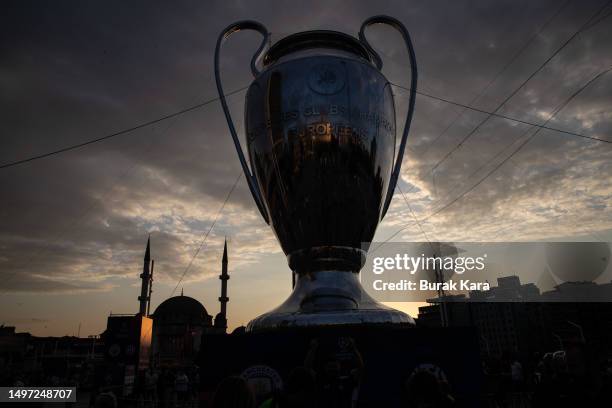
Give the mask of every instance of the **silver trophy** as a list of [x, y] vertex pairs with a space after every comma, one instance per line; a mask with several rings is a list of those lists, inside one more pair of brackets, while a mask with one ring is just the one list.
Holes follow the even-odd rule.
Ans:
[[[337, 31], [310, 31], [293, 34], [278, 41], [268, 49], [270, 34], [262, 24], [252, 21], [243, 21], [232, 24], [221, 33], [216, 44], [215, 73], [219, 96], [247, 183], [262, 216], [275, 232], [294, 275], [294, 288], [288, 299], [277, 308], [251, 321], [246, 329], [251, 332], [288, 327], [304, 327], [334, 325], [391, 324], [414, 325], [414, 320], [406, 314], [378, 303], [367, 294], [360, 284], [358, 275], [365, 262], [368, 247], [379, 224], [389, 207], [399, 175], [415, 102], [417, 79], [416, 59], [410, 37], [405, 27], [396, 19], [385, 16], [375, 16], [363, 22], [358, 39]], [[264, 38], [251, 61], [251, 70], [255, 78], [246, 93], [245, 126], [250, 169], [245, 158], [225, 99], [220, 77], [219, 61], [221, 46], [232, 33], [246, 29], [258, 31]], [[365, 29], [372, 24], [389, 24], [400, 32], [408, 48], [411, 68], [411, 87], [408, 112], [402, 137], [396, 153], [396, 125], [394, 100], [390, 83], [381, 72], [382, 62], [365, 37]]]

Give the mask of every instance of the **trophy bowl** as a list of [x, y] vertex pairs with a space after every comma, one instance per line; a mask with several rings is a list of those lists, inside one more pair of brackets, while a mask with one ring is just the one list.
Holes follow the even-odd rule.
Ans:
[[[261, 24], [251, 21], [236, 22], [222, 32], [217, 43], [215, 69], [219, 95], [248, 185], [260, 212], [273, 229], [287, 258], [294, 277], [293, 292], [282, 305], [248, 323], [247, 331], [257, 331], [289, 327], [372, 324], [414, 324], [413, 319], [404, 313], [378, 303], [366, 293], [359, 282], [358, 275], [366, 260], [367, 250], [379, 224], [388, 209], [399, 174], [413, 110], [416, 87], [416, 64], [410, 37], [401, 23], [391, 17], [377, 16], [366, 20], [360, 29], [360, 39], [335, 31], [307, 31], [285, 37], [265, 51], [270, 34]], [[264, 38], [250, 65], [255, 78], [248, 89], [245, 106], [245, 127], [250, 170], [247, 164], [226, 103], [219, 75], [219, 56], [222, 43], [230, 34], [243, 29], [258, 30]], [[381, 72], [382, 61], [365, 39], [365, 27], [380, 23], [389, 24], [400, 31], [408, 47], [412, 71], [412, 85], [408, 113], [401, 141], [396, 153], [396, 131], [395, 108], [391, 85]]]

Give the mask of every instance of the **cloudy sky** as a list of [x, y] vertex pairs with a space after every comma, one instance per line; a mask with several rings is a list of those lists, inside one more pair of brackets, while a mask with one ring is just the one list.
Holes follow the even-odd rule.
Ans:
[[[0, 161], [1, 165], [125, 129], [215, 97], [212, 57], [217, 34], [229, 23], [246, 18], [264, 22], [276, 40], [294, 32], [312, 29], [333, 29], [356, 35], [362, 21], [373, 14], [389, 14], [403, 21], [413, 36], [419, 67], [419, 90], [485, 110], [493, 110], [607, 2], [602, 0], [575, 1], [365, 1], [355, 2], [326, 0], [303, 2], [35, 2], [19, 1], [4, 3], [0, 24], [0, 104], [1, 108]], [[74, 334], [81, 322], [81, 336], [102, 332], [108, 313], [137, 312], [138, 281], [146, 237], [151, 234], [155, 273], [153, 307], [170, 296], [241, 170], [218, 103], [202, 108], [116, 138], [65, 153], [0, 170], [0, 322], [40, 335]], [[420, 96], [402, 169], [400, 186], [429, 239], [443, 241], [611, 240], [612, 145], [544, 129], [486, 179], [475, 185], [534, 132], [530, 126], [497, 118], [490, 119], [459, 148], [447, 155], [486, 115]], [[284, 256], [270, 228], [261, 220], [242, 178], [179, 289], [201, 301], [211, 314], [217, 314], [222, 237], [228, 236], [230, 255], [229, 323], [234, 328], [279, 304], [290, 292], [291, 278]], [[612, 17], [582, 31], [498, 112], [506, 115], [543, 124], [554, 109], [596, 75], [612, 66]], [[547, 124], [553, 127], [612, 141], [612, 72], [591, 83]], [[250, 84], [248, 62], [260, 39], [254, 33], [239, 33], [228, 43], [222, 65], [227, 92]], [[368, 34], [385, 61], [384, 73], [393, 83], [409, 85], [406, 51], [394, 30], [375, 26]], [[376, 240], [421, 241], [425, 239], [404, 199], [398, 193], [376, 236]], [[242, 130], [243, 92], [229, 98], [238, 126]], [[397, 88], [398, 118], [406, 111], [407, 91]], [[414, 314], [415, 304], [397, 305]], [[612, 12], [610, 4], [598, 16]]]

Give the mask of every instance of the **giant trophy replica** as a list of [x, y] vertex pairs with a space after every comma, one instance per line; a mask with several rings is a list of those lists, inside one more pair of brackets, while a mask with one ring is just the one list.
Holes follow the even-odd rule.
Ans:
[[[247, 331], [254, 332], [291, 327], [316, 327], [334, 325], [389, 324], [413, 326], [415, 321], [406, 314], [378, 303], [366, 293], [359, 282], [358, 275], [365, 262], [367, 250], [378, 225], [388, 210], [399, 175], [415, 103], [417, 76], [415, 56], [409, 33], [398, 20], [385, 16], [375, 16], [363, 22], [358, 39], [337, 31], [307, 31], [285, 37], [266, 50], [271, 35], [262, 24], [252, 21], [243, 21], [232, 24], [221, 33], [216, 44], [215, 61], [216, 85], [229, 128], [250, 190], [262, 216], [272, 227], [288, 259], [289, 266], [297, 278], [290, 296], [282, 305], [248, 323]], [[264, 38], [251, 61], [251, 70], [255, 78], [248, 90], [245, 109], [245, 126], [250, 169], [246, 162], [225, 98], [220, 77], [220, 52], [222, 44], [232, 33], [246, 29], [258, 31]], [[390, 83], [381, 72], [382, 61], [365, 38], [365, 28], [375, 24], [389, 24], [400, 32], [407, 46], [411, 65], [411, 85], [408, 111], [399, 148], [396, 154], [395, 105]]]

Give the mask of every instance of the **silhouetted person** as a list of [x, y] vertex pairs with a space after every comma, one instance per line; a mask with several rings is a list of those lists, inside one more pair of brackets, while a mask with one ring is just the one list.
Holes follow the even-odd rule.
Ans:
[[436, 377], [431, 373], [425, 370], [416, 372], [406, 382], [407, 408], [450, 408], [455, 406], [453, 398], [446, 392], [447, 384], [441, 385]]
[[166, 396], [164, 383], [166, 379], [167, 374], [165, 369], [162, 369], [161, 373], [158, 376], [156, 384], [156, 390], [158, 401], [159, 406], [163, 408], [166, 404], [165, 403]]
[[184, 371], [179, 371], [175, 379], [175, 388], [176, 396], [180, 406], [184, 406], [184, 405], [188, 398], [189, 394], [189, 379]]
[[612, 360], [609, 359], [602, 363], [600, 368], [601, 384], [597, 397], [598, 406], [604, 406], [612, 401]]
[[213, 399], [212, 408], [255, 408], [255, 398], [251, 389], [245, 380], [241, 377], [233, 376], [222, 380], [215, 392]]
[[145, 388], [144, 401], [150, 401], [153, 405], [157, 405], [157, 396], [158, 374], [151, 368], [145, 372]]
[[295, 367], [292, 371], [288, 379], [286, 390], [286, 398], [284, 407], [293, 408], [308, 407], [312, 407], [316, 406], [316, 383], [312, 371], [304, 367]]
[[95, 408], [117, 408], [117, 400], [114, 394], [110, 392], [105, 392], [98, 394], [98, 395], [95, 400], [94, 407]]
[[536, 375], [537, 381], [534, 394], [532, 399], [534, 407], [544, 407], [552, 403], [556, 400], [555, 387], [554, 380], [555, 376], [553, 364], [553, 358], [552, 353], [546, 353], [537, 365], [536, 370], [537, 374]]
[[[318, 339], [313, 339], [305, 359], [305, 366], [315, 373], [318, 397], [317, 402], [319, 407], [348, 408], [356, 406], [358, 401], [360, 385], [364, 370], [364, 363], [353, 339], [349, 337], [342, 337], [321, 346]], [[339, 358], [339, 354], [344, 354], [343, 358]]]
[[311, 370], [301, 366], [293, 369], [290, 374], [283, 392], [278, 393], [263, 403], [259, 408], [312, 408], [316, 406], [316, 384], [314, 375]]
[[510, 376], [511, 378], [513, 391], [523, 391], [523, 380], [524, 382], [523, 369], [522, 365], [519, 361], [518, 358], [514, 358], [510, 364]]

